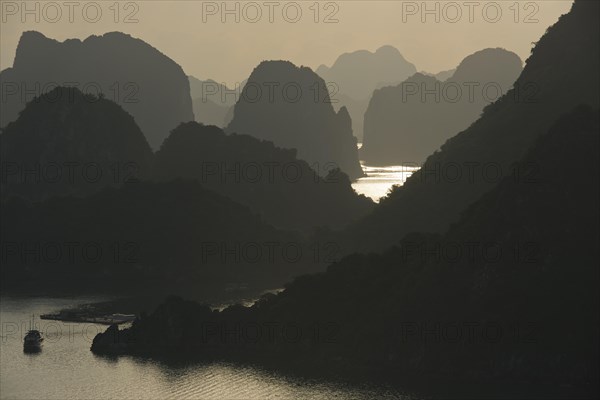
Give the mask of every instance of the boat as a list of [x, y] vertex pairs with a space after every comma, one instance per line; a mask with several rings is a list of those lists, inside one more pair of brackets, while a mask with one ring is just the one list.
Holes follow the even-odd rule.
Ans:
[[24, 350], [28, 350], [32, 351], [41, 350], [43, 343], [44, 339], [41, 334], [38, 330], [29, 330], [27, 334], [25, 335], [24, 340]]

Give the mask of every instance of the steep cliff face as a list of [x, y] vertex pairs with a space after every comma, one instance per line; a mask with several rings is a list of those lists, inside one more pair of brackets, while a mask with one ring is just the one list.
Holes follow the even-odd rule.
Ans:
[[332, 107], [326, 85], [322, 78], [306, 67], [298, 67], [288, 61], [264, 61], [251, 74], [235, 107], [233, 119], [225, 131], [231, 133], [247, 134], [273, 142], [277, 146], [297, 149], [299, 158], [306, 160], [318, 173], [324, 176], [332, 169], [339, 168], [352, 179], [362, 176], [362, 171], [358, 158], [356, 139], [352, 134], [351, 121], [345, 108], [336, 113]]
[[442, 82], [431, 76], [416, 74], [398, 86], [383, 88], [375, 91], [365, 115], [365, 132], [360, 157], [373, 164], [421, 163], [429, 155], [438, 149], [451, 136], [465, 129], [479, 117], [484, 107], [509, 91], [522, 70], [522, 60], [514, 53], [498, 48], [479, 51], [469, 56], [462, 61], [452, 76]]
[[115, 186], [149, 177], [151, 173], [152, 151], [133, 117], [117, 104], [107, 99], [84, 94], [75, 88], [59, 87], [29, 102], [16, 121], [9, 123], [0, 136], [0, 152], [3, 164], [2, 197], [15, 194], [34, 200], [39, 200], [56, 195], [85, 195], [99, 190], [106, 186]]
[[348, 110], [351, 117], [354, 135], [361, 141], [363, 137], [363, 124], [364, 114], [374, 90], [389, 85], [400, 83], [417, 72], [416, 67], [405, 59], [397, 49], [388, 45], [380, 48], [373, 52], [363, 50], [341, 54], [330, 68], [322, 64], [316, 71], [326, 82], [330, 90], [334, 107], [338, 109], [345, 106]]
[[485, 108], [481, 117], [467, 129], [447, 141], [439, 151], [429, 156], [420, 171], [412, 175], [402, 187], [397, 189], [377, 206], [373, 213], [353, 227], [350, 235], [354, 243], [368, 249], [381, 249], [395, 243], [408, 232], [417, 231], [441, 232], [458, 219], [459, 213], [510, 172], [510, 165], [520, 159], [539, 136], [548, 130], [556, 117], [567, 112], [580, 104], [587, 104], [596, 109], [600, 103], [598, 94], [599, 78], [597, 72], [599, 68], [598, 19], [599, 6], [598, 2], [576, 1], [568, 14], [562, 16], [537, 43], [513, 89], [493, 104]]
[[170, 130], [180, 123], [194, 119], [188, 79], [179, 65], [156, 49], [143, 41], [119, 32], [112, 32], [99, 36], [90, 36], [84, 40], [72, 39], [61, 42], [48, 38], [38, 32], [29, 31], [23, 33], [18, 45], [13, 66], [1, 72], [0, 79], [6, 97], [0, 122], [2, 127], [17, 118], [18, 114], [34, 96], [48, 91], [57, 86], [76, 86], [86, 94], [104, 93], [105, 97], [119, 104], [134, 117], [152, 147], [157, 149]]

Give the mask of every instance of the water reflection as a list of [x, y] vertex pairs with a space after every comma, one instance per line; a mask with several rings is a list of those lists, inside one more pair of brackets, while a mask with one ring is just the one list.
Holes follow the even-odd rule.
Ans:
[[405, 165], [377, 167], [365, 165], [361, 160], [363, 170], [367, 176], [357, 180], [351, 185], [358, 194], [363, 194], [371, 198], [375, 201], [379, 201], [380, 198], [385, 196], [394, 185], [403, 185], [412, 174], [419, 169], [418, 167]]
[[0, 301], [0, 323], [2, 327], [0, 375], [0, 398], [23, 399], [121, 399], [125, 398], [148, 399], [267, 399], [276, 398], [280, 399], [301, 398], [322, 399], [341, 398], [348, 399], [381, 398], [409, 399], [400, 390], [383, 384], [349, 382], [328, 380], [281, 372], [278, 368], [264, 368], [254, 365], [225, 362], [167, 362], [149, 358], [128, 356], [118, 357], [95, 356], [89, 349], [95, 333], [107, 327], [101, 325], [41, 320], [37, 317], [33, 323], [46, 338], [43, 352], [32, 354], [23, 354], [23, 337], [30, 327], [31, 313], [38, 315], [103, 299], [10, 298], [2, 297]]

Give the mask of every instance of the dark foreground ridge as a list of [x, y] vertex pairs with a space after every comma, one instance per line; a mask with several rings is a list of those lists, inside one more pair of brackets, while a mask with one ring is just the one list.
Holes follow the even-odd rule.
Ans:
[[[400, 377], [403, 372], [433, 374], [468, 381], [495, 381], [563, 384], [597, 393], [599, 317], [592, 305], [598, 302], [599, 177], [599, 111], [582, 105], [558, 120], [515, 167], [516, 174], [505, 178], [464, 212], [460, 220], [443, 235], [412, 234], [382, 255], [352, 255], [329, 267], [325, 273], [297, 278], [281, 294], [265, 296], [251, 307], [233, 306], [221, 312], [172, 297], [151, 314], [142, 316], [128, 329], [119, 331], [115, 325], [95, 338], [91, 350], [98, 354], [167, 354], [172, 356], [276, 358], [284, 354], [290, 363], [305, 359], [391, 368]], [[470, 244], [471, 252], [460, 251], [460, 245]]]
[[[497, 101], [485, 108], [481, 117], [468, 128], [454, 136], [441, 146], [441, 150], [430, 155], [420, 170], [411, 175], [401, 187], [397, 187], [366, 217], [355, 224], [347, 231], [352, 251], [380, 251], [395, 244], [409, 232], [444, 232], [457, 221], [465, 208], [494, 187], [500, 178], [508, 175], [512, 165], [523, 157], [539, 136], [547, 132], [557, 117], [569, 112], [579, 104], [587, 104], [594, 108], [600, 107], [600, 99], [598, 95], [600, 62], [599, 23], [600, 3], [595, 1], [575, 1], [570, 12], [560, 17], [557, 23], [550, 27], [534, 48], [513, 89]], [[516, 88], [538, 89], [534, 95], [532, 91], [520, 92]], [[488, 169], [498, 171], [498, 175], [487, 174]]]

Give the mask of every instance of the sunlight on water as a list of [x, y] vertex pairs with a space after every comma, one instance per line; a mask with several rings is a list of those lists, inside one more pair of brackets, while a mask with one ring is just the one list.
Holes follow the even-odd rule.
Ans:
[[[361, 166], [366, 176], [358, 179], [352, 183], [352, 187], [358, 194], [362, 194], [377, 202], [382, 197], [386, 196], [390, 189], [396, 185], [400, 186], [420, 167], [405, 165], [377, 166], [368, 166], [361, 160]], [[357, 147], [359, 150], [362, 146], [362, 143], [358, 142]]]
[[[107, 327], [101, 325], [40, 320], [38, 315], [100, 299], [12, 298], [2, 297], [0, 301], [0, 321], [2, 328], [2, 336], [0, 342], [0, 399], [185, 399], [333, 399], [355, 399], [378, 398], [410, 399], [395, 389], [367, 384], [353, 385], [289, 376], [255, 367], [237, 365], [233, 363], [189, 363], [177, 365], [167, 365], [154, 359], [131, 357], [97, 357], [89, 349], [94, 335]], [[30, 327], [33, 313], [35, 326], [46, 337], [42, 352], [34, 354], [24, 354], [23, 349], [23, 336]]]
[[352, 186], [358, 194], [363, 194], [377, 201], [382, 197], [386, 195], [392, 186], [397, 185], [402, 185], [412, 174], [419, 169], [418, 167], [401, 165], [397, 166], [374, 167], [365, 165], [361, 162], [364, 171], [367, 176], [359, 179], [353, 182]]

